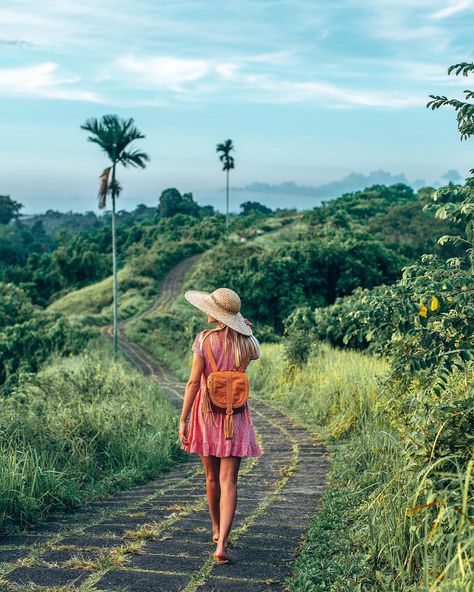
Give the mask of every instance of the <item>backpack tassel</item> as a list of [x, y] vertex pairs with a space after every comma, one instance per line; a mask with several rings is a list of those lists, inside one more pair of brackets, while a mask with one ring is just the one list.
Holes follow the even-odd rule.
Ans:
[[231, 439], [233, 436], [233, 430], [234, 426], [233, 421], [233, 410], [231, 410], [231, 413], [227, 412], [226, 417], [224, 423], [224, 438], [227, 439]]
[[209, 397], [207, 386], [205, 382], [204, 381], [201, 385], [202, 393], [202, 401], [201, 405], [202, 407], [202, 412], [207, 413], [211, 412], [210, 402]]
[[217, 425], [215, 417], [211, 407], [210, 401], [209, 394], [206, 383], [202, 381], [201, 386], [202, 395], [201, 404], [201, 410], [204, 421], [208, 423], [212, 419], [213, 424]]

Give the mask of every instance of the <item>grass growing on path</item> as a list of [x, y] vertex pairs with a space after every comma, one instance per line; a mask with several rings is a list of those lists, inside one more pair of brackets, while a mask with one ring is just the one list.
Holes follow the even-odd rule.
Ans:
[[25, 374], [11, 394], [2, 401], [2, 412], [0, 419], [0, 527], [4, 529], [16, 525], [38, 522], [54, 509], [65, 509], [78, 506], [95, 495], [123, 488], [156, 476], [183, 456], [178, 443], [176, 411], [157, 385], [144, 377], [126, 361], [113, 362], [110, 344], [92, 342], [80, 356], [58, 359], [36, 374]]
[[327, 488], [324, 494], [321, 508], [309, 527], [302, 550], [296, 562], [294, 574], [289, 583], [289, 591], [294, 592], [317, 592], [325, 590], [335, 592], [369, 591], [374, 592], [380, 590], [368, 555], [361, 544], [357, 544], [357, 513], [355, 509], [360, 507], [364, 500], [364, 492], [358, 491], [356, 487], [337, 481], [336, 477], [343, 469], [341, 451], [335, 452], [331, 487]]

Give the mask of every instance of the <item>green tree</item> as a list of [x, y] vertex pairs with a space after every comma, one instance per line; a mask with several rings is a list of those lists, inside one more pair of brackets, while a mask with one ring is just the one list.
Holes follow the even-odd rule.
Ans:
[[216, 150], [219, 154], [219, 158], [223, 165], [223, 169], [226, 173], [226, 230], [228, 229], [229, 219], [229, 171], [235, 168], [234, 159], [230, 154], [230, 152], [235, 150], [231, 139], [229, 139], [224, 142], [225, 143], [217, 144]]
[[[429, 95], [432, 100], [427, 103], [427, 107], [433, 110], [448, 105], [454, 107], [456, 113], [458, 129], [461, 135], [461, 140], [466, 139], [474, 135], [474, 103], [468, 101], [474, 100], [474, 91], [470, 90], [464, 90], [465, 100], [453, 99], [449, 99], [445, 96], [433, 95]], [[474, 71], [474, 62], [462, 62], [448, 67], [448, 74], [454, 72], [457, 77], [460, 74], [466, 77]], [[470, 172], [474, 175], [474, 169]]]
[[8, 224], [13, 218], [18, 218], [20, 209], [23, 208], [22, 204], [11, 199], [11, 197], [4, 195], [0, 195], [0, 224]]
[[[450, 220], [464, 225], [466, 238], [458, 235], [447, 235], [440, 237], [439, 244], [450, 242], [456, 244], [466, 244], [471, 267], [471, 272], [474, 273], [474, 168], [472, 168], [464, 186], [450, 184], [437, 190], [433, 196], [435, 203], [425, 209], [435, 209], [437, 218]], [[445, 106], [451, 106], [456, 110], [457, 125], [461, 136], [461, 140], [468, 139], [474, 135], [474, 103], [469, 101], [474, 100], [474, 90], [464, 90], [465, 100], [449, 99], [444, 96], [430, 95], [431, 100], [426, 105], [433, 110]], [[474, 73], [474, 63], [462, 62], [448, 67], [448, 75], [455, 71], [456, 77], [460, 74], [467, 77], [470, 73]]]
[[147, 153], [136, 150], [130, 150], [129, 146], [133, 141], [145, 138], [135, 125], [133, 118], [123, 119], [116, 115], [103, 115], [100, 121], [95, 118], [89, 118], [80, 128], [89, 132], [88, 140], [99, 145], [111, 161], [111, 167], [106, 168], [101, 176], [102, 181], [99, 193], [99, 208], [105, 207], [105, 200], [109, 187], [108, 182], [110, 171], [112, 175], [110, 185], [112, 201], [112, 235], [113, 269], [114, 317], [113, 323], [114, 327], [114, 351], [117, 355], [118, 347], [118, 296], [117, 273], [116, 227], [115, 214], [115, 203], [120, 187], [116, 178], [116, 169], [117, 165], [145, 168], [146, 162], [150, 160]]
[[239, 205], [242, 211], [241, 214], [243, 215], [247, 215], [251, 213], [259, 213], [267, 215], [271, 214], [272, 210], [266, 206], [258, 202], [254, 201], [247, 201]]
[[184, 193], [182, 196], [176, 188], [170, 188], [163, 191], [159, 200], [159, 212], [162, 217], [171, 217], [179, 213], [199, 217], [200, 211], [199, 205], [195, 202], [191, 193]]

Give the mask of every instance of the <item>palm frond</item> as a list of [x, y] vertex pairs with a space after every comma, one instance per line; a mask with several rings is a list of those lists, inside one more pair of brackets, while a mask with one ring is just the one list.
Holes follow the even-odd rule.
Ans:
[[222, 143], [216, 145], [216, 152], [220, 153], [219, 155], [219, 159], [223, 164], [223, 171], [231, 170], [231, 169], [235, 168], [234, 160], [230, 153], [231, 151], [235, 151], [231, 138]]
[[109, 193], [115, 195], [117, 198], [122, 191], [122, 187], [118, 180], [116, 178], [115, 180], [111, 182], [108, 189]]
[[146, 167], [145, 161], [147, 163], [150, 159], [147, 153], [142, 152], [138, 150], [132, 151], [127, 151], [123, 150], [120, 155], [119, 162], [125, 167], [130, 166], [144, 168]]
[[99, 200], [98, 204], [98, 208], [101, 209], [105, 208], [106, 204], [106, 196], [109, 188], [108, 183], [109, 175], [112, 167], [107, 167], [100, 176], [101, 182], [98, 194], [98, 198]]
[[145, 163], [150, 158], [144, 153], [136, 150], [131, 152], [126, 150], [127, 146], [135, 140], [145, 138], [145, 135], [141, 133], [135, 125], [133, 118], [123, 119], [114, 114], [107, 114], [102, 117], [100, 121], [94, 118], [87, 119], [85, 123], [79, 127], [89, 132], [88, 140], [97, 144], [104, 150], [112, 162], [119, 162], [125, 166], [130, 165], [145, 168]]

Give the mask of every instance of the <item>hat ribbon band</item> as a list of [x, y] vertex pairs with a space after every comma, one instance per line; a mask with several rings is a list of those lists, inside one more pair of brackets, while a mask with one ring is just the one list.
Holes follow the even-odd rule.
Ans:
[[217, 301], [213, 294], [210, 294], [211, 299], [214, 303], [217, 306], [226, 312], [230, 314], [238, 314], [232, 310], [229, 309]]

